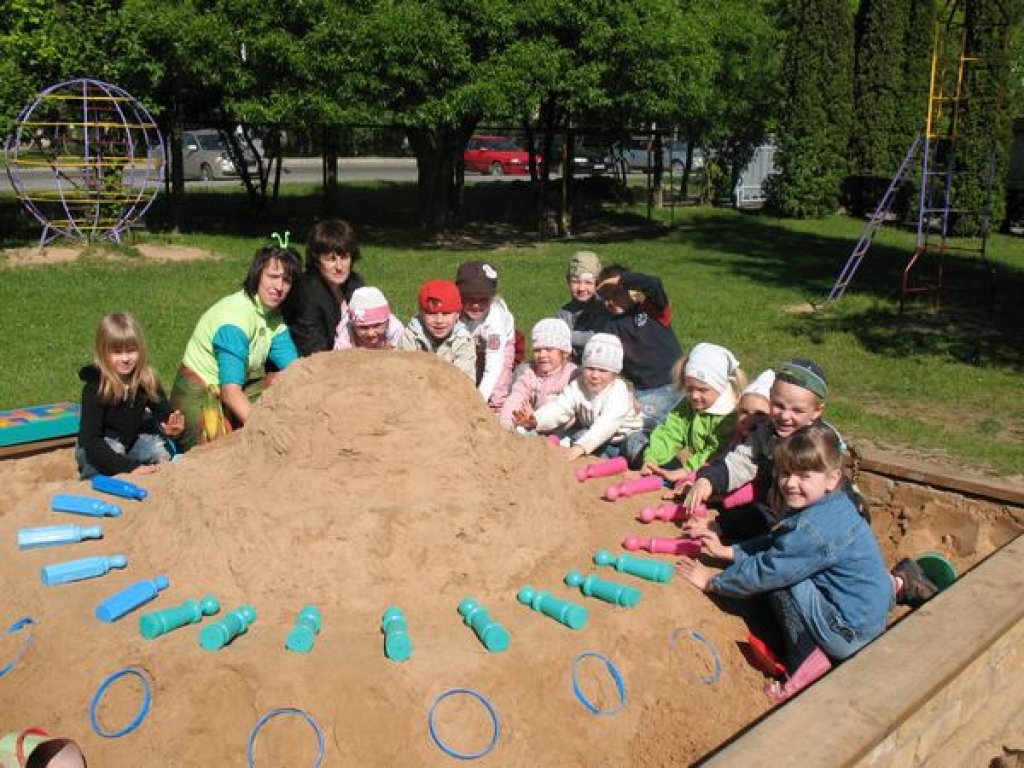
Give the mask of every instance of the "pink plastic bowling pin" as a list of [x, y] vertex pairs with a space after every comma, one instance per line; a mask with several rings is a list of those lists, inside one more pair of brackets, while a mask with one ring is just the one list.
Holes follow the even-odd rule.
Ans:
[[578, 482], [584, 482], [589, 479], [606, 477], [625, 473], [628, 469], [627, 460], [623, 456], [610, 459], [582, 466], [575, 469], [575, 476]]
[[754, 482], [749, 482], [724, 497], [721, 502], [723, 508], [727, 510], [754, 503], [756, 491]]
[[623, 541], [623, 547], [629, 551], [646, 550], [653, 554], [684, 555], [688, 557], [697, 557], [701, 550], [701, 543], [698, 539], [682, 538], [642, 538], [630, 536]]
[[663, 481], [658, 475], [649, 475], [627, 480], [618, 484], [610, 486], [604, 491], [604, 499], [614, 501], [620, 498], [628, 498], [636, 495], [663, 490]]
[[[648, 523], [655, 521], [676, 522], [681, 522], [689, 519], [685, 506], [679, 503], [670, 502], [654, 507], [646, 507], [642, 509], [638, 517], [641, 522]], [[705, 505], [699, 505], [694, 511], [692, 517], [697, 518], [704, 517], [709, 513]]]

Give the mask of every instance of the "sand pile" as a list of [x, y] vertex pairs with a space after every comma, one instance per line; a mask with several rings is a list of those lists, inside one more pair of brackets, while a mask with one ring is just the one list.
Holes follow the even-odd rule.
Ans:
[[[448, 688], [473, 687], [491, 700], [501, 721], [501, 737], [489, 760], [499, 765], [657, 765], [686, 762], [704, 753], [767, 709], [762, 677], [746, 665], [735, 643], [746, 635], [743, 623], [682, 583], [655, 585], [590, 565], [595, 549], [618, 549], [623, 534], [671, 535], [670, 527], [642, 529], [632, 518], [648, 498], [610, 504], [599, 500], [604, 483], [578, 485], [558, 448], [503, 432], [462, 374], [431, 356], [353, 352], [315, 356], [288, 370], [263, 398], [246, 430], [188, 454], [182, 461], [140, 481], [152, 491], [145, 503], [124, 502], [125, 515], [104, 521], [105, 540], [58, 548], [16, 552], [13, 535], [19, 527], [89, 521], [48, 512], [53, 493], [90, 493], [76, 481], [69, 452], [26, 459], [0, 473], [9, 486], [24, 490], [0, 506], [0, 535], [8, 548], [0, 574], [4, 597], [3, 630], [23, 614], [37, 619], [34, 645], [14, 671], [0, 680], [0, 732], [36, 725], [77, 739], [95, 766], [243, 765], [247, 738], [260, 716], [277, 706], [306, 709], [325, 730], [327, 765], [394, 766], [452, 763], [429, 739], [427, 715], [433, 699]], [[152, 642], [140, 638], [137, 613], [109, 626], [94, 619], [93, 610], [100, 601], [131, 583], [166, 573], [172, 584], [149, 608], [167, 608], [212, 592], [225, 611], [250, 602], [260, 615], [247, 634], [219, 653], [198, 646], [198, 627], [186, 627]], [[154, 679], [152, 710], [138, 731], [119, 739], [100, 739], [89, 728], [88, 705], [101, 681], [125, 665], [141, 665]], [[605, 654], [617, 664], [627, 687], [627, 707], [615, 717], [595, 717], [572, 694], [572, 659], [585, 649]], [[317, 748], [308, 724], [281, 718], [267, 725], [257, 745], [258, 765], [312, 766]], [[118, 551], [129, 556], [129, 567], [100, 579], [47, 588], [40, 585], [40, 565]], [[455, 748], [471, 751], [488, 743], [491, 722], [480, 707], [453, 699], [438, 714], [438, 731]], [[561, 578], [573, 568], [640, 587], [644, 598], [634, 609], [613, 608], [565, 588]], [[589, 607], [588, 628], [575, 632], [517, 603], [516, 592], [527, 583]], [[478, 599], [513, 636], [507, 652], [489, 655], [459, 618], [455, 606], [467, 595]], [[404, 609], [415, 650], [410, 662], [389, 662], [382, 653], [381, 614], [392, 603]], [[304, 604], [316, 604], [323, 614], [323, 630], [311, 654], [288, 653], [283, 641]], [[112, 688], [99, 713], [111, 727], [127, 724], [139, 707], [139, 686], [130, 681]], [[586, 663], [580, 679], [586, 695], [603, 708], [617, 704], [615, 687], [601, 663]], [[700, 682], [715, 669], [708, 651], [685, 632], [669, 643], [676, 628], [699, 630], [722, 654], [722, 682]], [[22, 636], [1, 635], [2, 659], [15, 654]]]

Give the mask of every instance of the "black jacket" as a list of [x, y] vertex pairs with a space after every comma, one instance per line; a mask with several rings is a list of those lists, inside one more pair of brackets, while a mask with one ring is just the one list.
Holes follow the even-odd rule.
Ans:
[[157, 423], [166, 421], [171, 412], [170, 404], [161, 389], [158, 400], [150, 400], [145, 392], [139, 391], [133, 400], [110, 404], [99, 399], [100, 370], [92, 364], [79, 370], [79, 378], [85, 383], [82, 394], [78, 443], [85, 451], [88, 462], [102, 473], [108, 475], [130, 472], [139, 466], [140, 462], [117, 453], [104, 441], [105, 436], [116, 439], [130, 452], [141, 432], [157, 433]]
[[[316, 352], [333, 349], [336, 330], [341, 318], [341, 310], [328, 285], [318, 271], [305, 271], [293, 290], [297, 290], [297, 294], [285, 316], [292, 337], [301, 355], [307, 356]], [[346, 303], [350, 300], [353, 292], [364, 285], [362, 277], [353, 271], [341, 289]]]

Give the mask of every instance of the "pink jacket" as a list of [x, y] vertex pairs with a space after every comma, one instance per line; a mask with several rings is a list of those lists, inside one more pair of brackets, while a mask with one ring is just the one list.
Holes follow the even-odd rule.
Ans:
[[557, 397], [571, 381], [577, 370], [577, 366], [571, 362], [566, 362], [562, 367], [546, 376], [539, 376], [531, 366], [526, 367], [513, 384], [510, 392], [501, 409], [499, 418], [502, 426], [509, 428], [514, 427], [513, 413], [527, 403], [535, 410]]

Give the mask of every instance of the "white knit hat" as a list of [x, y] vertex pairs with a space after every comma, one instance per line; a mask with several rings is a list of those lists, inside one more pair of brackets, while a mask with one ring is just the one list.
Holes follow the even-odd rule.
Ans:
[[374, 325], [388, 321], [391, 314], [390, 308], [387, 300], [381, 291], [375, 287], [360, 287], [354, 291], [348, 305], [348, 312], [351, 323], [357, 326]]
[[617, 336], [604, 333], [597, 333], [592, 336], [585, 346], [582, 357], [582, 364], [584, 368], [595, 368], [618, 373], [622, 371], [623, 357], [623, 350], [621, 342]]
[[532, 349], [543, 348], [557, 349], [568, 353], [572, 352], [571, 339], [571, 331], [567, 323], [563, 320], [555, 318], [546, 318], [536, 323], [532, 330]]
[[767, 369], [759, 374], [743, 391], [742, 395], [752, 394], [760, 396], [770, 401], [770, 391], [775, 379], [775, 373], [773, 369]]
[[730, 413], [735, 407], [736, 399], [731, 383], [735, 378], [739, 363], [731, 351], [722, 346], [710, 343], [699, 343], [692, 348], [687, 357], [683, 373], [684, 377], [693, 378], [704, 383], [719, 393], [718, 399], [706, 410], [713, 415], [724, 415]]

